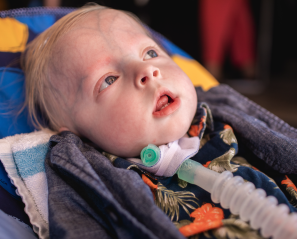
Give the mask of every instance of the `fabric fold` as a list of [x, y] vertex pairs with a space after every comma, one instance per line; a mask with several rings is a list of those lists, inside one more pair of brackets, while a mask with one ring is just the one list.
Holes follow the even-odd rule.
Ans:
[[74, 134], [70, 132], [63, 132], [59, 135], [52, 136], [50, 144], [51, 152], [46, 161], [46, 173], [48, 178], [49, 192], [49, 212], [50, 232], [51, 238], [92, 238], [96, 237], [105, 238], [148, 238], [152, 239], [161, 238], [167, 239], [180, 238], [184, 238], [178, 231], [167, 216], [155, 205], [151, 192], [137, 173], [132, 170], [128, 170], [114, 167], [110, 161], [94, 148], [84, 143]]

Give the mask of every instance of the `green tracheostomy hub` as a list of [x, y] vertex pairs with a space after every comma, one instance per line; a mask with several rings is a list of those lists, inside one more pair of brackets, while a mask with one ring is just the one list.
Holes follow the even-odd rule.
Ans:
[[147, 147], [143, 148], [142, 152], [141, 150], [141, 159], [144, 165], [149, 167], [152, 166], [158, 162], [160, 155], [160, 150], [156, 145], [150, 144]]

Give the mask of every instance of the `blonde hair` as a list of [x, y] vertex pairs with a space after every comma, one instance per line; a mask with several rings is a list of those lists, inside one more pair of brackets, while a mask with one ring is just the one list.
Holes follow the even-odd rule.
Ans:
[[60, 126], [55, 114], [54, 113], [51, 105], [55, 100], [52, 93], [53, 89], [49, 86], [48, 82], [50, 82], [49, 71], [49, 62], [51, 58], [51, 54], [52, 48], [59, 38], [68, 31], [80, 20], [88, 13], [95, 11], [100, 11], [108, 8], [106, 7], [95, 4], [89, 4], [72, 12], [59, 19], [55, 24], [42, 33], [27, 45], [26, 49], [21, 56], [21, 65], [25, 75], [25, 90], [26, 94], [25, 103], [23, 109], [27, 107], [30, 119], [36, 128], [41, 129], [45, 127], [49, 127], [53, 130], [58, 130]]
[[[26, 81], [25, 79], [26, 97], [22, 110], [27, 107], [30, 119], [35, 127], [39, 129], [47, 127], [56, 131], [62, 126], [57, 117], [57, 107], [61, 107], [57, 103], [55, 95], [57, 95], [53, 88], [53, 84], [51, 84], [49, 65], [51, 58], [51, 54], [52, 48], [59, 38], [68, 31], [80, 20], [87, 14], [93, 11], [101, 11], [110, 8], [93, 3], [92, 4], [88, 4], [68, 14], [60, 19], [52, 26], [42, 33], [27, 45], [26, 49], [21, 57], [21, 66], [25, 73]], [[148, 36], [152, 38], [151, 33], [147, 30], [136, 16], [128, 12], [121, 11], [133, 19], [140, 24]]]

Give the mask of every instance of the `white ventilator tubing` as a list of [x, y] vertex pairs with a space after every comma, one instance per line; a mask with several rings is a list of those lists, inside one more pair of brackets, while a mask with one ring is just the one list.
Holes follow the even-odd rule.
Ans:
[[277, 205], [277, 199], [273, 196], [266, 197], [266, 192], [262, 189], [256, 189], [253, 183], [244, 181], [242, 177], [238, 176], [233, 177], [232, 173], [228, 171], [225, 171], [221, 174], [204, 167], [199, 163], [188, 158], [179, 168], [177, 172], [179, 178], [190, 183], [195, 184], [207, 191], [211, 193], [211, 198], [214, 203], [220, 203], [222, 207], [226, 209], [230, 208], [231, 213], [240, 216], [241, 220], [250, 222], [251, 227], [254, 229], [260, 229], [263, 237], [272, 237], [274, 239], [292, 239], [297, 238], [297, 213], [293, 213], [289, 214], [289, 207], [284, 204]]

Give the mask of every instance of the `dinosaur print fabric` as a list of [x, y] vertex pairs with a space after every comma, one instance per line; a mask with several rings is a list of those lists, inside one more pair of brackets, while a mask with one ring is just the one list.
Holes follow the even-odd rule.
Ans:
[[[171, 220], [185, 237], [192, 238], [263, 238], [258, 231], [252, 229], [248, 223], [243, 221], [236, 215], [231, 214], [228, 209], [223, 209], [220, 205], [212, 202], [209, 193], [197, 186], [188, 183], [180, 179], [175, 175], [169, 178], [154, 176], [140, 169], [144, 182], [149, 186], [154, 198], [156, 204], [163, 212], [169, 216]], [[256, 157], [249, 152], [241, 151], [237, 139], [236, 135], [231, 126], [224, 123], [213, 120], [211, 112], [206, 103], [200, 103], [196, 114], [188, 133], [189, 137], [198, 136], [201, 140], [199, 152], [191, 159], [199, 162], [205, 167], [217, 172], [221, 173], [226, 170], [232, 172], [234, 176], [239, 175], [246, 181], [254, 183], [257, 188], [263, 188], [267, 194], [275, 196], [279, 202], [287, 204], [292, 212], [296, 211], [297, 199], [297, 189], [290, 176], [274, 172], [267, 174], [251, 164], [249, 158], [253, 162], [257, 160]]]

